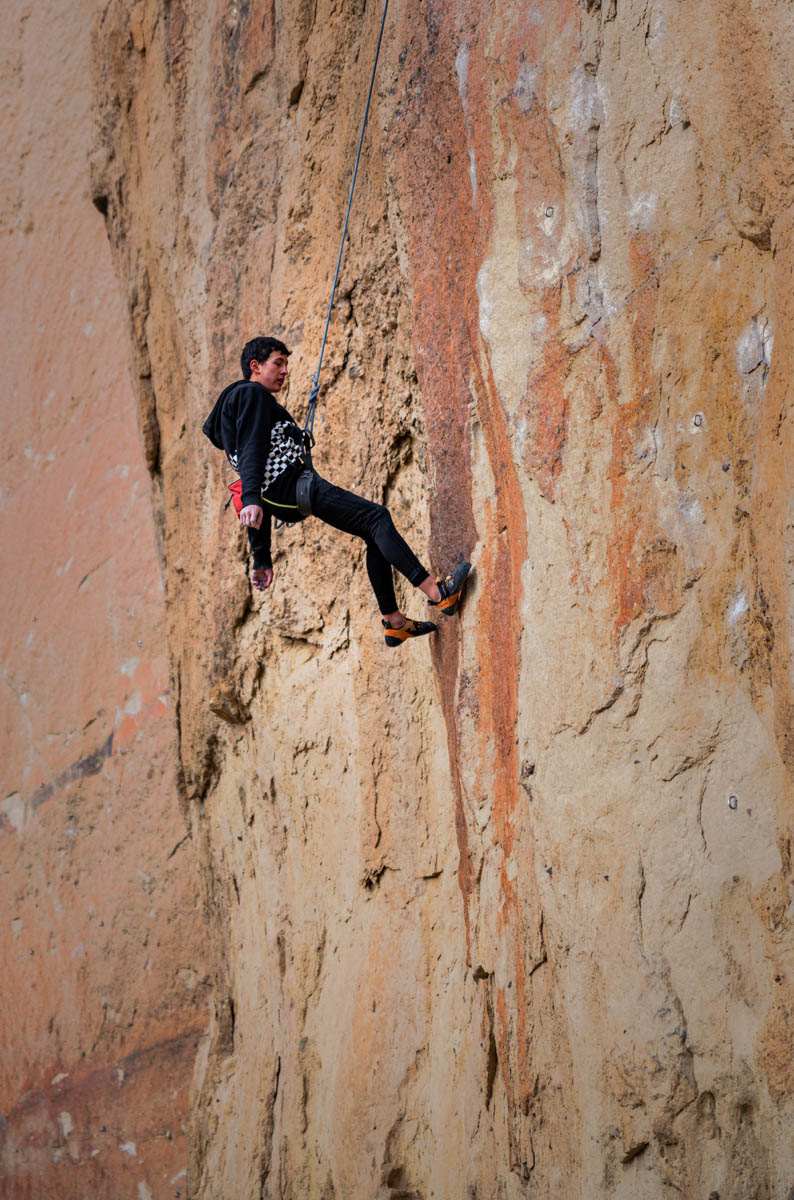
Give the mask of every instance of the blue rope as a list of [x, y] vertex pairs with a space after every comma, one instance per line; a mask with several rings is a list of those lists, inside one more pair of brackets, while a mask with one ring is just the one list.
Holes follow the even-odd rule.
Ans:
[[310, 450], [314, 443], [313, 431], [316, 406], [319, 389], [319, 380], [340, 270], [348, 224], [362, 149], [368, 118], [381, 45], [386, 19], [389, 0], [385, 0], [379, 35], [355, 162], [334, 277], [317, 370], [312, 379], [312, 386], [309, 398], [309, 407], [304, 428], [304, 442], [310, 463]]

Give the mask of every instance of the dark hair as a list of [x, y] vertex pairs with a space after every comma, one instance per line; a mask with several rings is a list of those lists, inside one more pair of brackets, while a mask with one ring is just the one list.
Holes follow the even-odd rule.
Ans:
[[283, 342], [275, 338], [261, 335], [249, 341], [245, 346], [241, 355], [241, 363], [243, 375], [246, 380], [251, 380], [251, 362], [256, 361], [263, 365], [274, 351], [288, 356], [292, 353]]

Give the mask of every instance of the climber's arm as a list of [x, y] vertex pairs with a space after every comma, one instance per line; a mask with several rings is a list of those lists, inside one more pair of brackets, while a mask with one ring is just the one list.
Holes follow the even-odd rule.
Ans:
[[258, 528], [262, 522], [261, 491], [270, 444], [273, 421], [273, 400], [267, 391], [256, 384], [242, 389], [237, 399], [236, 420], [237, 469], [240, 474], [242, 510], [239, 518], [243, 525]]
[[[248, 535], [250, 547], [253, 557], [252, 583], [259, 591], [271, 585], [273, 575], [271, 553], [271, 519], [270, 514], [263, 514], [261, 507], [252, 505], [247, 508], [254, 509], [259, 518], [258, 524], [248, 523]], [[247, 511], [245, 507], [241, 512], [240, 517], [241, 523], [246, 524], [243, 519]]]

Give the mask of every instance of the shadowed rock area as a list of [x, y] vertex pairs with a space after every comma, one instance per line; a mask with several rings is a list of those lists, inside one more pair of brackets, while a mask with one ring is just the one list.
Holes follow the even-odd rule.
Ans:
[[316, 521], [277, 534], [273, 593], [251, 594], [241, 533], [223, 506], [230, 474], [201, 434], [201, 423], [253, 332], [275, 332], [294, 348], [288, 406], [301, 415], [318, 350], [378, 21], [377, 5], [109, 2], [96, 26], [92, 53], [98, 125], [92, 161], [94, 204], [104, 215], [128, 317], [143, 438], [164, 565], [167, 628], [178, 729], [178, 775], [208, 912], [214, 1018], [194, 1105], [188, 1194], [203, 1199], [277, 1197], [508, 1200], [524, 1196], [784, 1200], [794, 1182], [792, 1133], [791, 552], [792, 129], [788, 94], [794, 23], [789, 3], [616, 0], [393, 4], [320, 394], [315, 461], [324, 476], [389, 505], [406, 538], [439, 570], [460, 552], [477, 566], [462, 612], [433, 641], [384, 652], [359, 547]]

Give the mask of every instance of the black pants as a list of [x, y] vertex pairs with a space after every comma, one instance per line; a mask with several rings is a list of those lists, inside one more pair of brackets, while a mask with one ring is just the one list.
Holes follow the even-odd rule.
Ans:
[[315, 476], [311, 493], [312, 514], [330, 526], [363, 539], [366, 545], [366, 565], [369, 578], [381, 613], [386, 614], [397, 610], [392, 573], [393, 566], [414, 586], [418, 586], [428, 578], [428, 573], [397, 530], [388, 509], [382, 505], [371, 502]]

